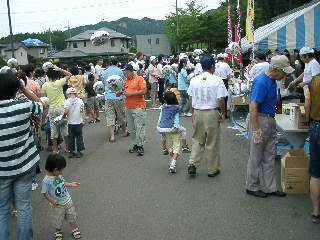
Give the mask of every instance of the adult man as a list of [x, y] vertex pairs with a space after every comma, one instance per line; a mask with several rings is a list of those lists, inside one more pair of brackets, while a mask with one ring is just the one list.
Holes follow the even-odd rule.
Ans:
[[[125, 111], [124, 106], [123, 96], [117, 97], [114, 89], [110, 88], [110, 81], [115, 79], [111, 76], [116, 76], [120, 77], [120, 81], [124, 81], [125, 77], [122, 70], [117, 67], [118, 62], [115, 58], [111, 58], [110, 65], [104, 73], [103, 78], [103, 82], [105, 86], [106, 113], [107, 121], [107, 126], [109, 129], [110, 135], [109, 140], [112, 144], [115, 140], [115, 133], [114, 135], [116, 119], [117, 117], [118, 124], [122, 127], [123, 137], [129, 136], [126, 130]], [[120, 89], [115, 91], [122, 90]]]
[[[226, 59], [224, 55], [219, 55], [218, 57], [218, 61], [215, 67], [215, 75], [216, 75], [222, 78], [223, 81], [228, 92], [229, 88], [229, 84], [228, 83], [230, 78], [233, 73], [233, 72], [229, 65], [225, 60]], [[225, 101], [225, 108], [227, 112], [227, 106], [228, 96], [227, 94]], [[227, 118], [227, 113], [226, 116]]]
[[158, 61], [157, 68], [159, 77], [160, 76], [158, 80], [158, 98], [160, 103], [163, 104], [164, 102], [163, 95], [165, 88], [165, 82], [164, 77], [162, 72], [163, 66], [163, 56], [161, 53], [158, 57]]
[[188, 171], [189, 175], [193, 176], [196, 174], [196, 170], [199, 166], [204, 154], [207, 163], [208, 169], [208, 177], [214, 177], [220, 173], [220, 149], [219, 145], [220, 139], [220, 125], [225, 119], [225, 101], [224, 99], [227, 95], [227, 91], [221, 78], [217, 76], [213, 75], [214, 71], [215, 61], [212, 55], [206, 55], [200, 60], [204, 73], [192, 78], [188, 91], [190, 98], [190, 104], [192, 116], [192, 121], [194, 129], [192, 140], [192, 150], [189, 162]]
[[268, 62], [266, 62], [266, 55], [264, 53], [258, 52], [255, 55], [256, 64], [250, 69], [249, 74], [251, 79], [256, 79], [254, 78], [263, 72], [266, 74], [268, 73], [270, 66]]
[[310, 192], [313, 208], [313, 212], [311, 217], [312, 223], [320, 223], [320, 100], [319, 102], [320, 96], [320, 74], [319, 74], [313, 78], [310, 83], [309, 88], [309, 94], [307, 94], [307, 98], [310, 103], [310, 111], [305, 110], [310, 113], [310, 117], [309, 115], [310, 123], [309, 129], [310, 141], [310, 166], [309, 173], [311, 177], [310, 180]]
[[125, 67], [125, 72], [126, 80], [124, 86], [124, 91], [123, 93], [125, 97], [126, 112], [128, 124], [128, 127], [132, 137], [133, 145], [132, 149], [128, 150], [131, 154], [137, 152], [139, 157], [144, 155], [144, 149], [143, 144], [145, 140], [146, 122], [146, 103], [144, 97], [147, 91], [146, 83], [142, 76], [137, 76], [134, 72], [133, 66], [128, 63]]
[[150, 64], [148, 68], [148, 77], [151, 87], [151, 94], [152, 107], [157, 107], [157, 103], [156, 99], [157, 97], [156, 95], [158, 91], [158, 80], [160, 76], [158, 73], [157, 67], [157, 59], [155, 56], [151, 56], [150, 59]]
[[103, 64], [103, 58], [100, 56], [99, 55], [96, 66], [95, 67], [95, 76], [97, 81], [101, 81], [102, 80], [103, 72], [102, 66]]
[[276, 81], [279, 81], [286, 77], [287, 74], [291, 74], [294, 70], [290, 65], [288, 58], [282, 54], [272, 57], [270, 69], [267, 74], [263, 73], [257, 76], [253, 82], [250, 100], [250, 113], [247, 120], [249, 133], [249, 142], [250, 154], [247, 167], [246, 190], [247, 194], [257, 197], [264, 198], [269, 195], [281, 197], [287, 196], [286, 194], [277, 190], [275, 175], [274, 165], [276, 150], [276, 142], [277, 138], [276, 129], [276, 123], [274, 118], [276, 110], [277, 94], [277, 86]]

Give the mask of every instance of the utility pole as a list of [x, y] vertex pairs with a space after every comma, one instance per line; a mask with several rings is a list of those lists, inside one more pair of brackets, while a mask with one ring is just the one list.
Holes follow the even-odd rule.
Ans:
[[71, 38], [70, 25], [70, 23], [68, 19], [68, 24], [67, 29], [68, 27], [69, 38]]
[[179, 21], [178, 6], [178, 0], [176, 0], [176, 27], [177, 43], [177, 50], [179, 54], [180, 49], [179, 44], [179, 29], [178, 31], [179, 27]]
[[7, 4], [8, 16], [9, 23], [10, 35], [11, 46], [12, 58], [16, 57], [14, 55], [14, 46], [13, 39], [12, 26], [11, 19], [10, 8], [10, 4], [9, 0], [7, 0]]
[[51, 30], [49, 27], [49, 37], [50, 51], [50, 56], [52, 53], [52, 41], [51, 34]]

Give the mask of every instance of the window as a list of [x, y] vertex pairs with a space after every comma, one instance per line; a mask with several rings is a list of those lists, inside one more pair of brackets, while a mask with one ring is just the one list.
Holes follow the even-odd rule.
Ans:
[[113, 38], [111, 41], [111, 47], [115, 47], [115, 40]]
[[73, 42], [73, 48], [78, 48], [78, 46], [76, 42]]
[[21, 56], [23, 56], [23, 52], [21, 52]]
[[156, 44], [159, 45], [159, 38], [156, 38]]
[[152, 42], [151, 39], [148, 39], [148, 43], [150, 46]]
[[44, 49], [40, 49], [40, 54], [44, 54], [45, 52], [45, 50]]
[[68, 47], [71, 48], [71, 42], [68, 42]]
[[85, 40], [83, 43], [83, 47], [86, 47], [87, 46], [87, 42]]

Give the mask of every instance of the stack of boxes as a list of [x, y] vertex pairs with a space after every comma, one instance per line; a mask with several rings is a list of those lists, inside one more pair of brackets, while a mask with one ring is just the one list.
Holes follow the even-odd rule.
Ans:
[[309, 193], [309, 174], [308, 170], [309, 166], [309, 160], [306, 154], [303, 149], [294, 150], [286, 151], [283, 156], [281, 160], [281, 184], [283, 191], [287, 193], [298, 194]]

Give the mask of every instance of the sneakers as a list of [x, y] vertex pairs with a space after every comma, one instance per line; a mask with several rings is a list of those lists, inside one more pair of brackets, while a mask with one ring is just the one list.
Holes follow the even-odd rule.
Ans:
[[191, 150], [187, 144], [186, 146], [182, 147], [182, 152], [185, 153], [191, 153]]
[[313, 214], [312, 213], [311, 218], [312, 223], [319, 224], [320, 222], [320, 215]]
[[138, 149], [138, 146], [136, 145], [134, 145], [132, 149], [129, 150], [129, 153], [136, 153]]
[[188, 113], [184, 113], [184, 116], [187, 117], [192, 117], [192, 115], [189, 111]]
[[32, 191], [35, 191], [38, 187], [38, 183], [34, 182], [32, 182]]
[[163, 155], [168, 155], [169, 153], [168, 149], [166, 148], [164, 149], [163, 150]]
[[191, 163], [188, 167], [188, 174], [191, 176], [195, 176], [196, 174], [196, 167], [192, 164]]
[[75, 158], [76, 156], [77, 155], [73, 152], [70, 152], [68, 156], [68, 158]]
[[144, 154], [144, 147], [142, 146], [137, 146], [137, 156], [143, 156]]
[[169, 168], [169, 172], [172, 173], [176, 173], [176, 160], [171, 160], [171, 162]]
[[81, 158], [83, 155], [83, 153], [79, 152], [78, 151], [75, 155], [76, 158]]

